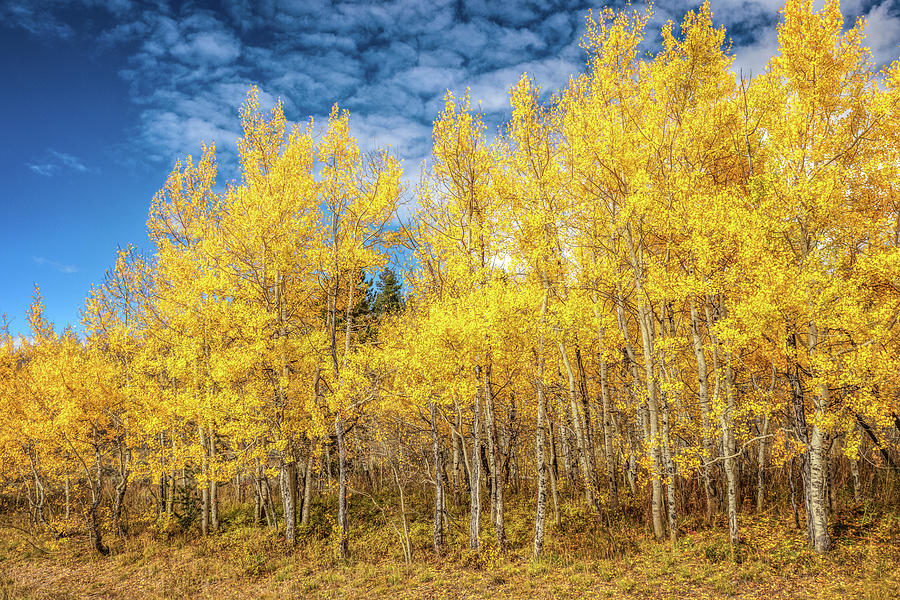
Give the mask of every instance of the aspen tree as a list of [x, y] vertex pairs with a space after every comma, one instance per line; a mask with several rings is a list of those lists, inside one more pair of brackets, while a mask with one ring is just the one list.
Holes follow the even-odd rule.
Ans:
[[[769, 111], [765, 124], [768, 134], [767, 181], [775, 207], [772, 216], [783, 219], [775, 227], [786, 246], [776, 255], [783, 260], [781, 268], [790, 273], [795, 284], [790, 295], [781, 298], [784, 313], [788, 315], [786, 348], [789, 374], [793, 386], [792, 403], [795, 430], [804, 448], [801, 464], [810, 545], [818, 552], [825, 552], [830, 546], [825, 490], [827, 465], [826, 448], [828, 433], [827, 417], [835, 403], [829, 388], [829, 364], [833, 358], [831, 317], [834, 304], [829, 298], [840, 283], [839, 271], [832, 271], [833, 261], [847, 261], [844, 244], [852, 239], [865, 211], [864, 195], [857, 196], [854, 190], [862, 160], [870, 146], [863, 141], [871, 126], [870, 107], [875, 73], [868, 50], [862, 45], [864, 21], [859, 22], [845, 33], [837, 0], [829, 0], [818, 13], [807, 0], [789, 0], [783, 9], [784, 21], [779, 27], [779, 49], [764, 80], [778, 99], [777, 110]], [[809, 373], [809, 383], [805, 386], [803, 372]]]
[[243, 186], [229, 190], [224, 201], [219, 252], [223, 255], [234, 299], [231, 303], [234, 325], [244, 338], [240, 347], [242, 364], [226, 363], [232, 371], [243, 372], [245, 376], [267, 380], [260, 392], [275, 401], [258, 405], [241, 419], [261, 419], [274, 446], [280, 471], [281, 491], [286, 542], [293, 545], [296, 535], [298, 465], [296, 447], [316, 426], [309, 413], [318, 409], [309, 405], [307, 383], [296, 374], [306, 375], [319, 365], [319, 353], [301, 350], [320, 346], [324, 340], [317, 332], [313, 315], [317, 295], [313, 284], [313, 257], [310, 249], [315, 239], [319, 212], [317, 201], [318, 188], [312, 173], [315, 156], [311, 121], [304, 131], [296, 126], [288, 134], [284, 113], [279, 102], [267, 116], [260, 113], [258, 93], [254, 87], [250, 92], [241, 112], [244, 134], [238, 143], [243, 171]]
[[[484, 125], [479, 114], [472, 112], [467, 96], [458, 100], [448, 92], [445, 97], [444, 108], [433, 129], [433, 183], [429, 194], [435, 204], [425, 207], [425, 211], [448, 227], [451, 245], [433, 240], [432, 251], [439, 254], [451, 283], [453, 296], [470, 298], [480, 305], [479, 292], [488, 286], [491, 279], [491, 262], [494, 252], [490, 229], [497, 224], [494, 218], [494, 202], [491, 192], [493, 157], [484, 135]], [[468, 464], [470, 500], [469, 547], [477, 550], [480, 545], [481, 487], [481, 404], [484, 399], [490, 449], [492, 505], [498, 545], [503, 546], [505, 542], [502, 485], [497, 477], [497, 447], [494, 399], [492, 389], [490, 361], [491, 348], [481, 344], [470, 366], [480, 384], [473, 391], [472, 455]], [[483, 340], [486, 332], [483, 328], [476, 336]], [[472, 326], [484, 325], [476, 321]]]
[[[333, 373], [332, 388], [335, 392], [329, 398], [329, 407], [334, 413], [334, 427], [338, 449], [339, 493], [338, 507], [339, 549], [341, 556], [348, 556], [347, 475], [347, 451], [345, 437], [346, 422], [356, 407], [343, 385], [343, 369], [353, 349], [353, 310], [356, 284], [354, 277], [361, 269], [373, 269], [383, 266], [386, 227], [394, 216], [401, 191], [400, 182], [401, 171], [398, 162], [385, 152], [363, 157], [349, 131], [349, 114], [335, 105], [331, 112], [327, 129], [317, 148], [318, 160], [321, 164], [319, 197], [324, 207], [321, 223], [321, 247], [317, 262], [322, 284], [328, 296], [330, 351]], [[342, 290], [346, 290], [343, 320], [343, 343], [338, 346], [338, 303]]]

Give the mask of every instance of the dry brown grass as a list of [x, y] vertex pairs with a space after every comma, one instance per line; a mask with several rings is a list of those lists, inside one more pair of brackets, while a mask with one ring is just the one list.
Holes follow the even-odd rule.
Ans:
[[90, 553], [85, 539], [33, 539], [34, 548], [20, 532], [0, 538], [0, 599], [263, 598], [838, 598], [894, 599], [900, 597], [900, 519], [895, 515], [841, 516], [835, 520], [836, 548], [826, 557], [816, 556], [807, 549], [803, 535], [779, 517], [745, 516], [741, 521], [745, 542], [735, 563], [721, 528], [706, 528], [687, 521], [677, 548], [649, 540], [642, 532], [618, 530], [625, 549], [618, 557], [603, 557], [601, 536], [579, 526], [549, 532], [545, 556], [536, 561], [528, 557], [528, 514], [523, 511], [510, 513], [511, 551], [503, 557], [488, 549], [477, 555], [463, 549], [462, 534], [452, 537], [448, 551], [440, 558], [427, 548], [427, 528], [417, 528], [413, 564], [406, 565], [387, 528], [374, 522], [356, 529], [350, 561], [334, 560], [328, 539], [309, 531], [295, 549], [287, 550], [274, 532], [239, 525], [204, 541], [189, 533], [163, 536], [151, 528], [129, 540], [113, 540], [113, 556], [103, 559]]

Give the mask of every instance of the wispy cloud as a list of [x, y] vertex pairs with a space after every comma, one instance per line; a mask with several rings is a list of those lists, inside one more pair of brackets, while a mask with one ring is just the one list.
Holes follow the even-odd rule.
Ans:
[[47, 4], [24, 0], [13, 0], [6, 2], [0, 3], [0, 18], [5, 22], [14, 24], [23, 29], [39, 36], [66, 39], [73, 37], [75, 32], [71, 26], [57, 18], [53, 10], [47, 10]]
[[70, 274], [77, 273], [79, 270], [77, 266], [63, 263], [43, 257], [33, 256], [33, 262], [39, 265], [42, 265], [50, 267], [59, 272], [66, 274]]
[[76, 157], [70, 154], [60, 152], [50, 149], [49, 152], [51, 156], [58, 160], [60, 164], [72, 170], [80, 172], [87, 172], [89, 169]]
[[27, 165], [30, 170], [38, 175], [45, 177], [52, 177], [59, 170], [59, 166], [54, 164], [45, 163], [35, 164], [31, 163]]
[[496, 7], [484, 2], [396, 0], [377, 4], [315, 2], [231, 3], [220, 14], [195, 8], [139, 13], [131, 23], [122, 23], [105, 35], [109, 44], [137, 35], [140, 41], [122, 73], [140, 110], [139, 123], [132, 138], [147, 148], [144, 157], [170, 163], [176, 157], [199, 152], [201, 141], [215, 141], [223, 167], [233, 163], [240, 131], [236, 112], [251, 84], [259, 85], [264, 106], [282, 98], [289, 120], [304, 121], [310, 114], [321, 124], [334, 102], [351, 111], [351, 125], [364, 150], [388, 144], [403, 159], [413, 163], [428, 152], [431, 125], [441, 107], [441, 99], [447, 88], [461, 95], [469, 86], [492, 126], [508, 109], [507, 91], [525, 69], [534, 74], [549, 93], [565, 83], [569, 75], [584, 68], [583, 54], [578, 45], [589, 3], [579, 0], [548, 3], [515, 3], [515, 7]]
[[[177, 157], [200, 153], [200, 142], [215, 142], [224, 171], [234, 167], [239, 126], [238, 108], [251, 84], [258, 84], [265, 107], [282, 98], [289, 119], [302, 122], [311, 114], [321, 123], [335, 101], [352, 112], [351, 124], [364, 149], [390, 142], [394, 152], [411, 162], [428, 153], [431, 123], [437, 116], [445, 89], [461, 95], [469, 87], [491, 129], [509, 112], [507, 91], [526, 70], [548, 95], [584, 69], [585, 55], [579, 46], [588, 9], [626, 6], [622, 0], [489, 1], [485, 0], [388, 0], [378, 3], [314, 0], [225, 1], [212, 11], [202, 3], [137, 2], [88, 0], [12, 0], [0, 13], [9, 23], [40, 35], [83, 38], [107, 50], [126, 53], [122, 72], [138, 116], [122, 151], [138, 160], [172, 164]], [[783, 0], [710, 0], [716, 21], [727, 26], [737, 67], [759, 75], [777, 47], [776, 26]], [[869, 15], [868, 41], [880, 65], [895, 58], [900, 37], [900, 2], [896, 0], [843, 0], [848, 27], [859, 15]], [[701, 0], [656, 0], [646, 45], [650, 51], [658, 47], [658, 27], [668, 19], [679, 21], [684, 13], [701, 5]], [[64, 168], [79, 171], [78, 163], [56, 158], [28, 165], [37, 174], [50, 177]]]
[[70, 154], [57, 151], [53, 149], [48, 149], [45, 155], [45, 159], [39, 162], [27, 163], [27, 167], [36, 174], [45, 177], [51, 177], [65, 171], [72, 171], [80, 173], [85, 173], [91, 170], [78, 158]]

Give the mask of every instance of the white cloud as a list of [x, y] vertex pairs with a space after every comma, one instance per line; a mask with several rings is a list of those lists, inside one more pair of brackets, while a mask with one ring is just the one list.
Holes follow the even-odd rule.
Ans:
[[295, 41], [298, 44], [309, 48], [338, 50], [344, 52], [353, 52], [357, 51], [357, 46], [356, 42], [353, 38], [346, 36], [340, 36], [333, 33], [325, 32], [315, 32], [313, 33], [302, 33], [296, 36]]
[[188, 35], [184, 41], [171, 48], [171, 53], [184, 62], [198, 66], [221, 65], [233, 62], [240, 54], [240, 45], [235, 37], [222, 31], [216, 32], [201, 32]]
[[38, 175], [45, 177], [50, 177], [54, 175], [58, 170], [58, 165], [51, 164], [47, 163], [41, 164], [29, 164], [27, 165], [30, 170]]
[[432, 96], [443, 93], [446, 89], [453, 87], [465, 79], [466, 73], [462, 68], [443, 68], [431, 66], [416, 66], [396, 74], [390, 80], [411, 93], [423, 96]]
[[187, 155], [199, 156], [202, 144], [210, 144], [215, 143], [217, 152], [233, 153], [236, 149], [236, 141], [240, 134], [237, 129], [226, 129], [218, 125], [205, 113], [198, 114], [151, 109], [141, 113], [140, 132], [140, 142], [153, 153], [148, 156], [151, 160], [168, 163], [173, 163], [176, 158], [181, 158]]
[[[235, 141], [240, 132], [237, 111], [252, 83], [260, 84], [263, 108], [269, 108], [280, 95], [290, 119], [303, 122], [308, 115], [324, 116], [335, 102], [350, 110], [359, 133], [371, 141], [360, 144], [390, 145], [403, 158], [424, 156], [430, 143], [430, 128], [445, 90], [472, 86], [473, 101], [482, 100], [483, 109], [500, 113], [507, 109], [507, 91], [525, 69], [536, 72], [541, 83], [551, 87], [563, 84], [572, 71], [580, 70], [581, 52], [577, 45], [587, 3], [582, 0], [545, 4], [533, 1], [508, 3], [398, 0], [379, 3], [271, 0], [266, 2], [230, 1], [222, 12], [213, 12], [191, 4], [132, 4], [123, 0], [111, 9], [94, 0], [75, 0], [88, 11], [104, 11], [114, 17], [114, 24], [88, 37], [101, 40], [105, 48], [131, 52], [120, 75], [129, 85], [131, 101], [138, 109], [138, 122], [121, 148], [138, 155], [130, 161], [147, 160], [171, 164], [177, 157], [200, 153], [200, 143], [215, 141], [223, 167], [234, 165]], [[58, 158], [29, 165], [35, 173], [51, 176], [63, 166]], [[52, 14], [70, 14], [56, 9], [62, 4], [53, 4]], [[82, 24], [104, 22], [82, 17]]]
[[735, 53], [735, 61], [733, 67], [736, 74], [741, 74], [747, 79], [763, 74], [770, 59], [777, 51], [778, 47], [777, 32], [774, 28], [762, 33], [754, 43], [734, 49]]
[[77, 266], [63, 263], [43, 257], [38, 257], [33, 257], [33, 262], [39, 265], [45, 265], [65, 274], [70, 274], [77, 273], [79, 270]]
[[16, 25], [34, 35], [44, 37], [67, 39], [72, 38], [75, 32], [72, 27], [57, 18], [52, 11], [33, 2], [21, 0], [0, 3], [0, 22]]
[[[472, 79], [470, 85], [472, 101], [478, 104], [482, 110], [489, 112], [505, 112], [510, 110], [509, 97], [509, 90], [525, 72], [534, 80], [534, 84], [542, 89], [542, 92], [550, 92], [563, 88], [567, 83], [570, 77], [580, 71], [580, 64], [553, 57], [542, 60], [523, 62], [482, 74]], [[458, 94], [465, 90], [453, 90]]]
[[[289, 119], [301, 122], [313, 114], [321, 122], [334, 102], [349, 110], [361, 144], [390, 145], [398, 155], [409, 160], [428, 154], [431, 122], [438, 116], [446, 88], [459, 95], [469, 86], [474, 107], [479, 105], [491, 130], [509, 112], [508, 89], [527, 71], [548, 95], [566, 85], [570, 76], [584, 70], [585, 55], [579, 46], [587, 7], [602, 5], [584, 0], [490, 2], [486, 0], [389, 0], [378, 4], [319, 0], [231, 0], [217, 13], [190, 3], [104, 3], [99, 0], [76, 0], [87, 14], [104, 11], [115, 22], [101, 31], [85, 31], [63, 20], [63, 0], [45, 0], [41, 3], [13, 0], [0, 10], [16, 26], [31, 31], [49, 27], [58, 36], [81, 36], [102, 41], [107, 49], [129, 51], [121, 77], [129, 84], [130, 98], [139, 113], [136, 125], [121, 147], [140, 159], [170, 164], [179, 156], [200, 153], [200, 143], [215, 141], [223, 169], [235, 165], [235, 141], [239, 134], [238, 109], [252, 83], [260, 85], [262, 107], [269, 108], [281, 96]], [[777, 47], [775, 27], [783, 0], [711, 0], [715, 21], [728, 25], [737, 67], [759, 75]], [[868, 9], [870, 45], [880, 63], [895, 57], [900, 27], [893, 0], [878, 3], [844, 0], [844, 10], [850, 25], [854, 16]], [[648, 26], [645, 48], [655, 50], [659, 26], [669, 17], [678, 23], [685, 11], [699, 7], [700, 0], [656, 0], [656, 15]], [[37, 175], [52, 176], [64, 169], [81, 170], [57, 155], [27, 165]], [[82, 17], [81, 27], [96, 27], [111, 20]]]
[[892, 0], [886, 0], [880, 4], [873, 6], [865, 16], [867, 20], [866, 33], [866, 43], [870, 48], [877, 63], [883, 65], [897, 59], [899, 54], [898, 47], [900, 41], [900, 6]]
[[425, 154], [425, 141], [431, 136], [431, 128], [418, 121], [399, 115], [383, 115], [375, 114], [351, 117], [351, 128], [358, 141], [360, 148], [365, 151], [388, 148], [389, 147], [401, 158], [413, 157], [417, 158]]
[[49, 150], [50, 154], [60, 161], [65, 166], [73, 170], [80, 172], [87, 172], [88, 168], [76, 157], [70, 154], [54, 151], [56, 150]]
[[26, 166], [33, 172], [38, 175], [45, 177], [51, 177], [66, 171], [73, 171], [79, 173], [86, 173], [91, 171], [80, 159], [73, 155], [66, 153], [57, 151], [51, 148], [46, 151], [44, 159], [38, 162], [27, 163]]

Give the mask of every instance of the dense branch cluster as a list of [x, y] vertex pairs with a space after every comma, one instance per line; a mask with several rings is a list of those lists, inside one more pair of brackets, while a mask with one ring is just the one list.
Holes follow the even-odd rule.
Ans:
[[[495, 138], [487, 137], [480, 113], [449, 93], [434, 127], [430, 170], [417, 188], [415, 218], [398, 227], [397, 207], [403, 192], [400, 165], [389, 153], [362, 154], [350, 134], [348, 113], [334, 109], [322, 134], [313, 124], [289, 129], [280, 105], [264, 114], [252, 89], [242, 110], [241, 181], [218, 189], [213, 147], [204, 148], [200, 162], [178, 163], [151, 206], [148, 228], [154, 251], [145, 258], [127, 249], [85, 303], [84, 338], [52, 330], [36, 294], [27, 340], [3, 336], [0, 366], [0, 494], [26, 500], [32, 522], [54, 528], [79, 494], [97, 551], [106, 553], [102, 530], [127, 536], [126, 497], [143, 498], [163, 517], [198, 509], [202, 535], [217, 530], [219, 503], [253, 497], [255, 521], [283, 529], [288, 544], [308, 522], [313, 498], [336, 496], [335, 545], [342, 556], [349, 552], [352, 496], [396, 485], [405, 516], [408, 487], [424, 480], [434, 494], [434, 547], [441, 549], [451, 513], [469, 513], [469, 547], [506, 546], [504, 498], [527, 493], [534, 508], [533, 553], [541, 554], [550, 507], [558, 523], [561, 502], [572, 501], [601, 516], [641, 506], [655, 537], [675, 541], [684, 513], [726, 514], [731, 544], [739, 544], [738, 513], [788, 497], [816, 552], [830, 548], [829, 516], [842, 494], [856, 502], [868, 493], [887, 503], [898, 499], [878, 492], [896, 473], [900, 418], [900, 62], [878, 71], [863, 41], [863, 22], [845, 32], [836, 0], [815, 11], [810, 0], [790, 0], [783, 10], [778, 52], [764, 73], [750, 80], [734, 73], [723, 30], [714, 27], [708, 5], [663, 29], [663, 49], [650, 59], [639, 52], [649, 14], [605, 12], [590, 18], [584, 42], [589, 68], [546, 104], [526, 74], [510, 89], [511, 117]], [[399, 282], [385, 266], [402, 245], [411, 260], [402, 301]], [[378, 295], [366, 291], [366, 276], [383, 271]], [[412, 552], [403, 518], [404, 553]]]

